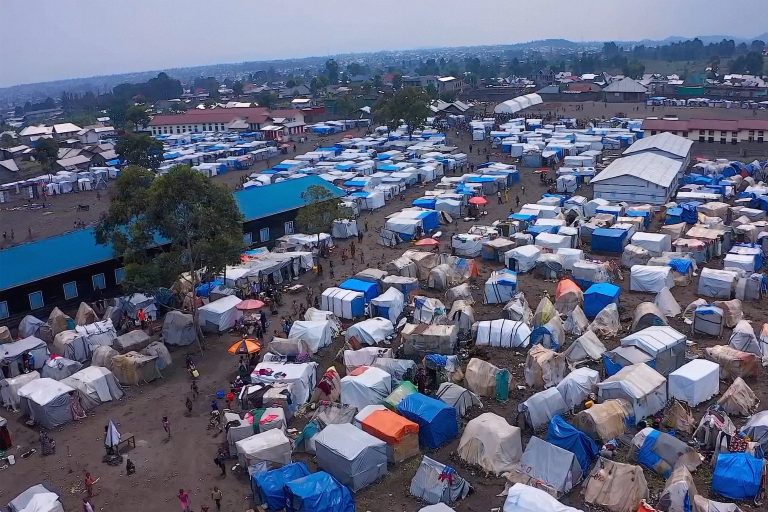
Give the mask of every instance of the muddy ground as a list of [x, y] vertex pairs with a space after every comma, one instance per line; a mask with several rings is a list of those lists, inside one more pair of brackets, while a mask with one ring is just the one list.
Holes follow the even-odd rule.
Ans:
[[[210, 399], [234, 377], [238, 359], [225, 353], [234, 335], [210, 336], [206, 341], [207, 349], [199, 361], [201, 393], [191, 416], [185, 416], [184, 402], [189, 391], [189, 380], [182, 368], [185, 350], [174, 350], [174, 366], [164, 372], [164, 379], [141, 387], [126, 388], [126, 397], [116, 403], [99, 407], [85, 419], [52, 432], [58, 448], [55, 455], [44, 458], [40, 455], [36, 431], [26, 426], [19, 415], [5, 412], [16, 448], [8, 452], [18, 454], [30, 447], [38, 448], [37, 453], [0, 473], [0, 504], [4, 504], [31, 485], [44, 481], [61, 494], [67, 511], [79, 510], [83, 495], [83, 472], [88, 471], [100, 478], [93, 501], [97, 510], [115, 512], [165, 512], [179, 506], [174, 497], [180, 488], [191, 489], [193, 511], [205, 506], [215, 509], [209, 495], [213, 485], [219, 486], [224, 494], [222, 510], [239, 511], [250, 508], [250, 489], [246, 476], [241, 473], [221, 477], [212, 460], [224, 437], [206, 430]], [[405, 202], [395, 200], [373, 214], [364, 214], [370, 227], [362, 246], [362, 264], [359, 250], [356, 260], [342, 264], [339, 249], [333, 253], [336, 280], [305, 274], [300, 281], [319, 291], [368, 266], [381, 267], [408, 248], [405, 244], [393, 249], [376, 245], [375, 230], [383, 225], [385, 216], [409, 204], [413, 198], [423, 195], [424, 189], [416, 188], [409, 191]], [[356, 497], [358, 511], [417, 511], [423, 505], [408, 494], [408, 486], [418, 464], [417, 458], [393, 467], [382, 481], [359, 492]], [[474, 493], [453, 507], [460, 512], [488, 511], [502, 506], [504, 498], [497, 496], [504, 488], [503, 478], [490, 477], [470, 468], [464, 468], [453, 455], [459, 439], [442, 448], [425, 453], [438, 461], [456, 466], [461, 474], [473, 485]], [[524, 385], [522, 366], [526, 355], [515, 350], [487, 349], [483, 355], [498, 366], [508, 368], [515, 379], [510, 400], [502, 404], [486, 398], [483, 410], [473, 410], [463, 423], [482, 412], [494, 412], [514, 422], [518, 404], [533, 392], [516, 390], [518, 384]], [[112, 467], [101, 462], [104, 425], [111, 419], [117, 422], [120, 430], [136, 435], [136, 448], [126, 453], [137, 465], [136, 475], [125, 476], [124, 467]], [[500, 205], [492, 197], [485, 223], [506, 217], [518, 194], [523, 202], [535, 202], [544, 190], [532, 169], [521, 169], [523, 194], [519, 185], [514, 188], [507, 203]], [[495, 319], [501, 317], [501, 305], [483, 306], [480, 286], [492, 271], [501, 266], [478, 260], [481, 273], [473, 288], [477, 320]], [[626, 334], [634, 309], [641, 301], [652, 300], [653, 295], [629, 292], [626, 272], [621, 300], [623, 332], [615, 339], [603, 340], [609, 349], [616, 346], [620, 337]], [[555, 283], [542, 281], [528, 274], [519, 275], [519, 286], [534, 309], [544, 292], [554, 293]], [[332, 346], [324, 349], [315, 358], [322, 370], [332, 363], [343, 373], [343, 365], [333, 359], [344, 342], [338, 338]], [[766, 316], [765, 303], [745, 304], [745, 315], [758, 330]], [[696, 298], [697, 279], [689, 287], [673, 289], [674, 296], [683, 307]], [[72, 224], [71, 215], [58, 215], [69, 211], [63, 202], [56, 215], [48, 215], [44, 223], [59, 222], [65, 227]], [[763, 403], [768, 403], [768, 388], [763, 376], [749, 382]], [[709, 469], [702, 467], [696, 474], [699, 492], [709, 496]], [[693, 354], [712, 344], [727, 343], [729, 331], [719, 340], [694, 338]], [[453, 232], [465, 232], [472, 223], [460, 221], [458, 227], [444, 226], [442, 240], [447, 241]], [[286, 305], [272, 321], [270, 332], [278, 325], [280, 316], [293, 314], [290, 296], [286, 296]], [[577, 487], [563, 502], [586, 510]], [[645, 471], [652, 493], [658, 495], [664, 481]], [[172, 437], [167, 439], [160, 423], [165, 414], [171, 419]], [[485, 162], [485, 144], [481, 145], [481, 155], [477, 155], [477, 143], [473, 143], [472, 162]], [[243, 172], [222, 176], [223, 181], [234, 187]], [[469, 138], [463, 133], [457, 143], [464, 151], [468, 150]], [[308, 461], [312, 469], [316, 468], [313, 458], [298, 453], [295, 459]], [[690, 329], [679, 321], [671, 321], [674, 327], [688, 333]], [[702, 404], [695, 411], [698, 420], [708, 404]], [[427, 290], [422, 294], [439, 297], [443, 294]], [[722, 268], [722, 261], [713, 261], [709, 266]], [[591, 190], [584, 188], [577, 193], [590, 196]], [[55, 201], [69, 201], [68, 196], [60, 196]], [[744, 423], [744, 419], [734, 419], [738, 427]], [[345, 248], [350, 243], [342, 240], [338, 245]], [[1, 213], [4, 226], [7, 212]], [[526, 431], [524, 442], [532, 435]], [[729, 384], [722, 382], [721, 391]], [[746, 505], [744, 510], [757, 510]], [[24, 216], [13, 217], [22, 222]], [[457, 142], [453, 133], [450, 142]]]

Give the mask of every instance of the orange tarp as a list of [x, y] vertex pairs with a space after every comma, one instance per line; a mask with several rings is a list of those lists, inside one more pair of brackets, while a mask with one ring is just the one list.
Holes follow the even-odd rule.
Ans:
[[402, 440], [406, 435], [419, 432], [419, 425], [392, 411], [388, 410], [377, 410], [371, 414], [362, 421], [362, 427], [364, 431], [390, 444], [395, 444]]
[[563, 279], [558, 282], [555, 295], [557, 299], [558, 298], [567, 293], [572, 292], [576, 293], [578, 296], [582, 296], [584, 294], [580, 288], [575, 282], [570, 279]]

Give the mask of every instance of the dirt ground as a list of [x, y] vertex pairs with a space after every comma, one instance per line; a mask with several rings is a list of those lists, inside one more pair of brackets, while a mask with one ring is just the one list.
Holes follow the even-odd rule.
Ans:
[[[16, 448], [9, 452], [18, 456], [16, 465], [0, 473], [0, 503], [5, 503], [34, 483], [45, 482], [61, 494], [66, 510], [78, 510], [83, 496], [83, 475], [85, 470], [100, 478], [93, 501], [98, 511], [123, 512], [165, 512], [179, 506], [174, 497], [180, 488], [191, 489], [192, 509], [198, 511], [202, 505], [214, 508], [209, 495], [214, 484], [223, 490], [223, 511], [238, 511], [250, 508], [250, 489], [246, 475], [239, 473], [221, 477], [212, 460], [225, 437], [206, 430], [210, 399], [234, 377], [238, 360], [225, 352], [234, 336], [208, 337], [206, 354], [199, 358], [201, 397], [197, 399], [192, 416], [185, 416], [184, 403], [189, 391], [189, 379], [183, 370], [184, 350], [173, 351], [174, 366], [164, 372], [164, 379], [141, 387], [126, 388], [126, 397], [116, 403], [98, 407], [88, 418], [51, 432], [57, 443], [57, 454], [43, 458], [40, 454], [36, 431], [26, 426], [19, 415], [5, 412]], [[405, 202], [394, 200], [379, 211], [362, 216], [370, 225], [356, 260], [341, 264], [339, 249], [332, 254], [337, 279], [306, 274], [299, 281], [320, 291], [367, 267], [382, 267], [409, 247], [386, 248], [376, 244], [375, 230], [383, 226], [386, 215], [410, 204], [411, 199], [423, 195], [424, 189], [416, 188], [408, 191]], [[408, 487], [420, 459], [414, 459], [393, 467], [382, 481], [359, 492], [355, 497], [359, 512], [416, 511], [423, 505], [408, 494]], [[486, 512], [503, 505], [503, 480], [463, 466], [453, 455], [459, 439], [438, 450], [425, 452], [430, 457], [453, 466], [472, 484], [474, 492], [453, 507], [460, 512]], [[510, 398], [505, 404], [485, 399], [483, 410], [473, 410], [463, 423], [482, 412], [495, 412], [513, 423], [519, 403], [532, 393], [515, 388], [523, 383], [524, 352], [491, 348], [480, 354], [498, 366], [509, 368], [514, 380]], [[123, 468], [102, 464], [103, 428], [111, 418], [122, 432], [136, 435], [136, 448], [126, 452], [138, 467], [136, 475], [126, 476]], [[536, 201], [544, 190], [532, 169], [521, 169], [522, 182], [511, 192], [509, 201], [500, 205], [491, 197], [485, 224], [507, 216], [517, 194], [523, 203]], [[56, 197], [55, 214], [34, 218], [41, 230], [54, 222], [66, 228], [74, 223], [71, 206], [90, 194], [92, 203], [106, 206], [105, 197], [99, 202], [93, 193]], [[473, 285], [477, 320], [500, 318], [501, 305], [482, 305], [481, 286], [492, 270], [502, 266], [478, 260], [481, 273]], [[634, 308], [653, 295], [629, 292], [626, 272], [621, 300], [623, 332], [615, 339], [603, 341], [611, 349], [628, 330]], [[545, 292], [554, 293], [555, 284], [522, 273], [517, 283], [533, 309]], [[315, 358], [321, 370], [334, 363], [343, 375], [343, 365], [333, 359], [344, 342], [338, 338], [333, 345], [322, 350]], [[758, 330], [766, 311], [764, 303], [747, 303], [744, 312]], [[696, 298], [697, 279], [690, 286], [672, 290], [682, 307]], [[700, 353], [706, 346], [728, 342], [728, 331], [718, 340], [695, 338], [691, 353]], [[760, 379], [749, 382], [763, 404], [768, 403], [768, 387], [762, 374]], [[446, 245], [452, 232], [466, 232], [472, 223], [459, 221], [458, 226], [442, 226], [442, 239]], [[696, 474], [699, 493], [709, 495], [709, 470], [702, 468]], [[561, 501], [586, 510], [578, 487]], [[284, 308], [271, 321], [270, 333], [278, 325], [280, 316], [292, 314], [290, 295]], [[658, 495], [664, 481], [645, 472], [653, 494]], [[471, 142], [467, 134], [448, 138], [466, 152]], [[173, 435], [167, 440], [161, 425], [161, 416], [169, 416]], [[480, 145], [481, 155], [477, 154], [477, 143], [473, 143], [472, 162], [485, 162], [484, 143]], [[237, 184], [244, 171], [220, 177], [231, 186]], [[17, 455], [35, 446], [39, 452], [23, 460]], [[317, 469], [313, 458], [297, 453], [295, 459], [307, 461], [312, 469]], [[691, 330], [680, 321], [672, 321], [672, 326], [685, 333]], [[33, 217], [10, 211], [20, 223]], [[709, 404], [702, 404], [695, 409], [697, 420]], [[440, 297], [438, 292], [423, 290], [424, 295]], [[585, 187], [577, 193], [590, 196], [592, 191]], [[0, 218], [5, 227], [7, 211], [3, 211]], [[709, 265], [721, 269], [721, 260]], [[733, 418], [739, 427], [745, 420]], [[350, 244], [340, 240], [340, 248]], [[747, 505], [744, 510], [758, 510]], [[721, 391], [729, 384], [722, 382]], [[526, 431], [524, 442], [531, 436]]]

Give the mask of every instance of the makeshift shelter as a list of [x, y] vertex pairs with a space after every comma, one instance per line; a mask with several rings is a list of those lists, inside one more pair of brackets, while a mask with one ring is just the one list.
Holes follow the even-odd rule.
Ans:
[[354, 346], [355, 344], [366, 345], [377, 345], [386, 340], [394, 334], [394, 325], [389, 319], [380, 317], [374, 317], [354, 324], [348, 328], [345, 334], [346, 341]]
[[75, 319], [75, 324], [81, 326], [91, 324], [100, 321], [93, 309], [85, 302], [81, 302], [78, 308]]
[[295, 409], [300, 405], [308, 401], [310, 395], [316, 384], [316, 373], [317, 363], [312, 362], [306, 363], [292, 363], [270, 362], [265, 361], [258, 364], [251, 373], [251, 381], [254, 385], [255, 383], [275, 385], [280, 383], [288, 384], [290, 389], [291, 406]]
[[606, 348], [594, 332], [588, 330], [582, 335], [574, 341], [564, 350], [563, 354], [568, 364], [572, 367], [584, 362], [591, 361], [598, 361], [606, 350]]
[[365, 312], [365, 299], [363, 293], [334, 287], [330, 287], [323, 292], [320, 298], [320, 310], [329, 311], [339, 318], [351, 320], [363, 316]]
[[290, 441], [286, 436], [282, 429], [272, 429], [240, 440], [235, 443], [238, 461], [244, 467], [249, 468], [254, 465], [257, 472], [267, 471], [290, 463], [292, 450]]
[[561, 279], [557, 285], [555, 295], [555, 309], [561, 314], [569, 314], [574, 308], [583, 304], [584, 299], [583, 292], [575, 282], [569, 279]]
[[403, 399], [397, 406], [397, 412], [412, 421], [419, 425], [419, 440], [421, 445], [430, 449], [435, 449], [446, 444], [458, 436], [458, 425], [456, 409], [439, 400], [424, 395], [420, 393], [414, 393]]
[[622, 368], [635, 364], [650, 364], [654, 358], [638, 348], [630, 346], [625, 347], [620, 346], [610, 351], [606, 351], [603, 355], [602, 359], [604, 370], [606, 376], [611, 376], [618, 372]]
[[349, 423], [327, 425], [314, 439], [318, 466], [332, 475], [341, 483], [349, 487], [352, 492], [356, 492], [386, 475], [387, 471], [387, 443], [355, 427]]
[[575, 336], [580, 336], [589, 331], [589, 327], [590, 323], [580, 306], [576, 306], [567, 316], [563, 326], [566, 333]]
[[66, 358], [60, 357], [54, 355], [46, 361], [42, 368], [40, 369], [41, 377], [48, 378], [59, 381], [75, 373], [84, 367], [80, 362], [71, 360]]
[[513, 271], [523, 273], [531, 271], [535, 266], [541, 254], [541, 249], [534, 245], [524, 245], [508, 251], [504, 254], [504, 261], [507, 268]]
[[719, 393], [719, 364], [703, 359], [695, 359], [668, 374], [668, 392], [670, 398], [675, 398], [687, 403], [690, 407], [695, 407], [699, 404], [708, 400]]
[[377, 282], [355, 278], [349, 278], [342, 282], [339, 286], [340, 289], [362, 293], [363, 295], [365, 303], [369, 303], [370, 301], [381, 293], [380, 286]]
[[518, 412], [523, 414], [525, 421], [532, 429], [537, 430], [546, 425], [555, 415], [567, 413], [568, 408], [559, 391], [554, 387], [535, 393], [526, 400], [518, 405]]
[[573, 453], [578, 461], [583, 474], [587, 474], [592, 464], [597, 457], [599, 452], [599, 448], [595, 441], [565, 421], [562, 417], [558, 415], [552, 418], [548, 425], [546, 440], [547, 442]]
[[341, 239], [350, 238], [358, 236], [358, 228], [356, 220], [342, 219], [335, 219], [332, 224], [331, 233], [332, 237]]
[[41, 484], [37, 484], [29, 488], [8, 503], [9, 512], [65, 512], [58, 495]]
[[457, 473], [455, 469], [440, 463], [428, 457], [424, 456], [410, 484], [409, 493], [418, 499], [430, 504], [444, 503], [451, 504], [464, 498], [469, 494], [471, 487], [469, 483]]
[[513, 250], [515, 246], [515, 242], [511, 241], [511, 240], [499, 237], [491, 240], [484, 241], [482, 244], [481, 254], [483, 260], [498, 261], [496, 262], [505, 263], [505, 254], [511, 250]]
[[660, 374], [646, 364], [635, 364], [625, 367], [598, 384], [598, 399], [603, 400], [618, 398], [628, 400], [632, 405], [633, 415], [630, 419], [631, 424], [635, 424], [643, 418], [647, 417], [663, 409], [667, 401], [666, 379]]
[[617, 304], [609, 304], [599, 312], [589, 326], [588, 329], [599, 336], [609, 337], [613, 337], [617, 335], [621, 327]]
[[668, 252], [672, 250], [671, 239], [670, 235], [661, 233], [637, 232], [631, 238], [631, 244], [642, 248], [648, 251], [651, 256], [659, 256], [664, 252]]
[[457, 327], [460, 333], [470, 333], [475, 320], [474, 319], [474, 310], [470, 302], [463, 300], [457, 300], [453, 302], [450, 312], [448, 314], [448, 320]]
[[684, 464], [675, 467], [665, 484], [665, 486], [659, 498], [657, 507], [668, 512], [691, 512], [691, 504], [693, 503], [694, 497], [698, 494], [691, 474]]
[[388, 263], [386, 269], [390, 274], [405, 277], [418, 278], [418, 268], [415, 262], [409, 258], [402, 256]]
[[434, 397], [439, 399], [448, 405], [456, 409], [457, 417], [462, 417], [466, 415], [469, 409], [476, 406], [482, 408], [482, 403], [476, 394], [455, 383], [443, 382], [440, 385]]
[[304, 341], [309, 349], [311, 354], [315, 354], [319, 349], [330, 345], [333, 337], [331, 321], [326, 320], [314, 321], [298, 320], [292, 323], [288, 337], [292, 339], [298, 339]]
[[655, 472], [666, 478], [670, 476], [674, 467], [678, 464], [685, 466], [690, 471], [694, 471], [703, 461], [694, 448], [689, 446], [683, 441], [667, 433], [656, 430], [650, 427], [645, 427], [633, 437], [630, 447], [630, 458], [645, 468]]
[[458, 331], [457, 325], [410, 324], [406, 324], [401, 331], [403, 342], [402, 346], [404, 355], [408, 357], [423, 356], [431, 353], [434, 354], [451, 355], [457, 343]]
[[162, 334], [162, 339], [165, 344], [176, 346], [187, 346], [197, 342], [197, 336], [193, 315], [182, 313], [181, 311], [173, 310], [167, 313], [163, 321]]
[[646, 265], [651, 258], [651, 254], [644, 248], [632, 244], [628, 244], [623, 250], [620, 261], [621, 266], [625, 268], [630, 268], [635, 265]]
[[506, 498], [501, 512], [582, 512], [575, 508], [564, 505], [554, 497], [547, 491], [521, 483], [516, 483], [508, 489]]
[[705, 348], [705, 355], [708, 359], [717, 363], [720, 365], [720, 379], [740, 377], [742, 378], [755, 377], [760, 373], [760, 359], [754, 354], [737, 350], [729, 346], [719, 345]]
[[658, 308], [661, 313], [667, 317], [674, 317], [680, 315], [682, 311], [679, 305], [669, 289], [665, 287], [658, 292], [654, 300], [654, 305]]
[[403, 399], [410, 395], [418, 392], [416, 387], [409, 381], [404, 381], [394, 389], [382, 402], [382, 404], [391, 410], [396, 411], [399, 404]]
[[712, 269], [713, 268], [705, 267], [701, 269], [697, 291], [698, 295], [728, 300], [734, 296], [738, 274], [732, 271]]
[[31, 380], [18, 390], [18, 395], [20, 399], [20, 407], [23, 413], [35, 423], [46, 429], [52, 429], [70, 422], [75, 419], [73, 415], [76, 408], [77, 391], [65, 383], [45, 378]]
[[172, 359], [169, 351], [165, 345], [158, 341], [154, 341], [141, 351], [141, 354], [152, 357], [156, 357], [155, 363], [158, 370], [161, 371], [172, 364]]
[[693, 512], [743, 512], [741, 508], [737, 505], [732, 503], [724, 503], [712, 500], [700, 495], [695, 495], [693, 498]]
[[371, 299], [372, 312], [375, 316], [387, 318], [392, 324], [396, 323], [402, 312], [404, 307], [405, 299], [404, 294], [396, 288], [392, 287], [377, 297]]
[[597, 228], [592, 232], [591, 243], [592, 250], [596, 252], [614, 254], [621, 254], [628, 241], [628, 232], [622, 229], [604, 228]]
[[538, 344], [542, 345], [547, 348], [558, 350], [564, 345], [566, 340], [564, 327], [559, 315], [555, 315], [545, 324], [534, 328], [531, 332], [529, 340], [531, 345]]
[[465, 373], [465, 382], [468, 389], [473, 392], [482, 397], [495, 397], [497, 392], [497, 386], [511, 386], [511, 377], [508, 371], [500, 369], [492, 364], [477, 358], [471, 358], [467, 366]]
[[529, 441], [517, 466], [507, 477], [510, 482], [521, 483], [534, 486], [545, 490], [550, 494], [558, 498], [568, 492], [581, 481], [583, 474], [579, 461], [573, 453], [541, 439], [533, 435]]
[[648, 327], [657, 326], [664, 326], [668, 325], [665, 315], [662, 312], [654, 303], [648, 302], [642, 302], [635, 308], [631, 330], [633, 333], [644, 329]]
[[604, 508], [611, 512], [636, 512], [640, 502], [649, 498], [649, 490], [642, 468], [636, 465], [624, 464], [600, 457], [592, 470], [583, 486], [584, 501], [589, 504]]
[[387, 454], [389, 463], [399, 463], [419, 454], [419, 440], [418, 436], [419, 428], [418, 424], [412, 422], [392, 411], [387, 409], [373, 411], [360, 421], [360, 429], [387, 443]]
[[505, 303], [513, 298], [517, 290], [517, 276], [515, 272], [506, 269], [499, 271], [494, 271], [486, 282], [484, 290], [484, 300], [486, 304], [492, 304]]
[[452, 303], [458, 300], [464, 301], [470, 305], [474, 304], [474, 299], [472, 295], [472, 289], [468, 283], [464, 283], [454, 287], [446, 291], [445, 297], [447, 302]]
[[531, 348], [527, 355], [524, 370], [525, 381], [528, 386], [537, 389], [549, 388], [556, 385], [562, 380], [566, 373], [566, 362], [564, 356], [540, 345], [536, 345]]
[[94, 349], [91, 356], [91, 365], [96, 366], [104, 367], [111, 370], [112, 368], [112, 358], [120, 354], [117, 351], [111, 347], [107, 346], [99, 346]]
[[116, 350], [121, 353], [125, 353], [131, 351], [139, 351], [145, 348], [152, 341], [150, 336], [144, 331], [140, 329], [135, 329], [117, 337], [113, 345]]
[[630, 268], [630, 290], [632, 291], [657, 293], [664, 288], [671, 288], [675, 286], [674, 278], [670, 267], [663, 266], [635, 265]]
[[52, 338], [62, 331], [74, 329], [75, 323], [73, 319], [61, 311], [58, 307], [54, 307], [49, 316], [47, 323], [50, 326]]
[[6, 378], [18, 376], [26, 371], [24, 365], [25, 359], [32, 370], [40, 370], [48, 359], [50, 354], [46, 343], [42, 340], [33, 336], [11, 343], [0, 344], [0, 366], [3, 370], [2, 373]]
[[234, 295], [228, 295], [207, 304], [197, 309], [198, 317], [198, 323], [204, 331], [216, 333], [227, 331], [235, 326], [236, 322], [242, 317], [243, 313], [235, 307], [242, 301]]
[[354, 370], [351, 374], [346, 376], [341, 379], [341, 403], [355, 407], [359, 410], [368, 405], [378, 404], [392, 392], [391, 382], [391, 378], [389, 374], [383, 370], [373, 367], [361, 367]]
[[621, 347], [636, 347], [653, 358], [649, 365], [662, 375], [667, 375], [681, 366], [685, 363], [686, 336], [669, 326], [653, 326], [631, 334], [621, 339]]
[[533, 318], [533, 314], [523, 293], [524, 292], [518, 292], [504, 307], [503, 312], [503, 316], [507, 319], [515, 321], [521, 321], [529, 325], [532, 323]]
[[555, 254], [542, 254], [536, 262], [535, 271], [535, 275], [540, 278], [546, 280], [556, 280], [561, 278], [565, 273], [565, 268], [562, 256]]
[[764, 481], [766, 470], [766, 461], [762, 458], [757, 458], [746, 453], [720, 453], [717, 457], [712, 475], [712, 489], [715, 494], [734, 500], [755, 500], [764, 490]]
[[396, 359], [384, 356], [386, 357], [378, 357], [369, 365], [383, 370], [389, 373], [394, 387], [398, 386], [404, 381], [414, 378], [416, 363], [409, 359]]
[[101, 404], [122, 398], [124, 393], [115, 376], [106, 368], [95, 366], [89, 366], [62, 380], [62, 383], [68, 385], [78, 391], [80, 396], [80, 402], [84, 409], [88, 410], [92, 409]]
[[531, 333], [530, 329], [523, 321], [515, 321], [503, 319], [496, 320], [476, 322], [472, 329], [476, 331], [475, 340], [475, 344], [479, 346], [488, 346], [504, 348], [524, 347], [528, 346]]
[[460, 458], [468, 464], [481, 467], [485, 472], [498, 475], [514, 469], [515, 463], [519, 462], [522, 454], [522, 447], [521, 432], [519, 428], [511, 425], [502, 417], [492, 413], [485, 413], [473, 419], [467, 424], [459, 442], [457, 453]]
[[347, 487], [343, 485], [327, 472], [323, 471], [318, 471], [307, 476], [286, 482], [284, 487], [285, 501], [292, 512], [355, 512], [354, 498]]
[[751, 440], [760, 444], [764, 451], [768, 450], [768, 411], [760, 411], [752, 416], [740, 430], [741, 433], [749, 437]]
[[331, 322], [332, 334], [335, 336], [341, 332], [341, 323], [337, 317], [331, 312], [311, 307], [304, 313], [304, 320], [311, 321], [317, 321], [326, 320]]
[[754, 354], [761, 358], [768, 356], [768, 340], [764, 340], [761, 334], [760, 341], [755, 334], [754, 330], [748, 320], [740, 320], [733, 329], [728, 345], [737, 350], [745, 352], [749, 352]]
[[618, 304], [621, 290], [618, 286], [608, 283], [597, 283], [590, 286], [584, 293], [584, 312], [589, 319], [594, 319], [600, 311], [610, 304]]
[[721, 308], [723, 312], [723, 323], [725, 327], [732, 328], [736, 326], [738, 322], [742, 320], [744, 315], [743, 316], [742, 302], [738, 299], [732, 299], [734, 300], [722, 301], [714, 301], [713, 306]]
[[48, 343], [53, 343], [53, 332], [51, 326], [39, 319], [31, 315], [26, 315], [21, 321], [17, 329], [18, 337], [22, 339], [32, 336], [39, 338]]
[[594, 439], [602, 442], [606, 442], [623, 434], [626, 430], [627, 419], [633, 416], [633, 410], [632, 405], [629, 401], [622, 399], [609, 399], [594, 405], [590, 408], [581, 411], [574, 416], [572, 422], [574, 426]]
[[4, 378], [0, 378], [0, 404], [7, 409], [13, 411], [17, 411], [21, 402], [17, 391], [30, 382], [40, 378], [40, 374], [36, 371], [32, 371], [28, 373], [23, 373], [15, 377]]
[[150, 382], [162, 377], [157, 366], [157, 356], [149, 356], [136, 352], [129, 352], [122, 355], [115, 355], [112, 359], [112, 371], [122, 385], [138, 385]]
[[447, 310], [442, 302], [438, 299], [421, 296], [414, 296], [414, 307], [413, 318], [415, 322], [428, 324], [431, 323], [436, 323], [444, 317], [446, 316]]
[[265, 505], [269, 511], [278, 511], [284, 509], [286, 505], [286, 498], [287, 494], [285, 486], [288, 482], [308, 476], [310, 472], [306, 465], [302, 462], [296, 462], [272, 470], [251, 475], [251, 486], [256, 504]]
[[737, 377], [729, 387], [718, 400], [717, 404], [729, 415], [746, 417], [752, 415], [755, 411], [759, 402], [755, 394], [742, 378]]
[[693, 314], [692, 332], [696, 334], [705, 334], [710, 336], [719, 337], [722, 333], [724, 321], [724, 313], [721, 308], [706, 304], [695, 307]]
[[572, 410], [587, 400], [592, 393], [596, 393], [597, 389], [597, 384], [600, 380], [599, 372], [590, 368], [584, 367], [572, 371], [562, 378], [556, 386], [568, 408]]

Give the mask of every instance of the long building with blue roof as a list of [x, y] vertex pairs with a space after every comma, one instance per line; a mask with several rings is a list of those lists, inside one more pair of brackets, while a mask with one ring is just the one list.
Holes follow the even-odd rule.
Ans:
[[[98, 245], [93, 228], [87, 228], [13, 246], [0, 250], [0, 323], [31, 312], [38, 314], [70, 301], [93, 300], [116, 289], [123, 280], [124, 270], [111, 245]], [[244, 218], [244, 239], [249, 246], [272, 246], [277, 238], [298, 231], [295, 222], [297, 211], [306, 204], [302, 194], [312, 186], [323, 187], [334, 198], [344, 197], [344, 191], [316, 176], [307, 176], [258, 187], [249, 187], [234, 193], [235, 200]]]

